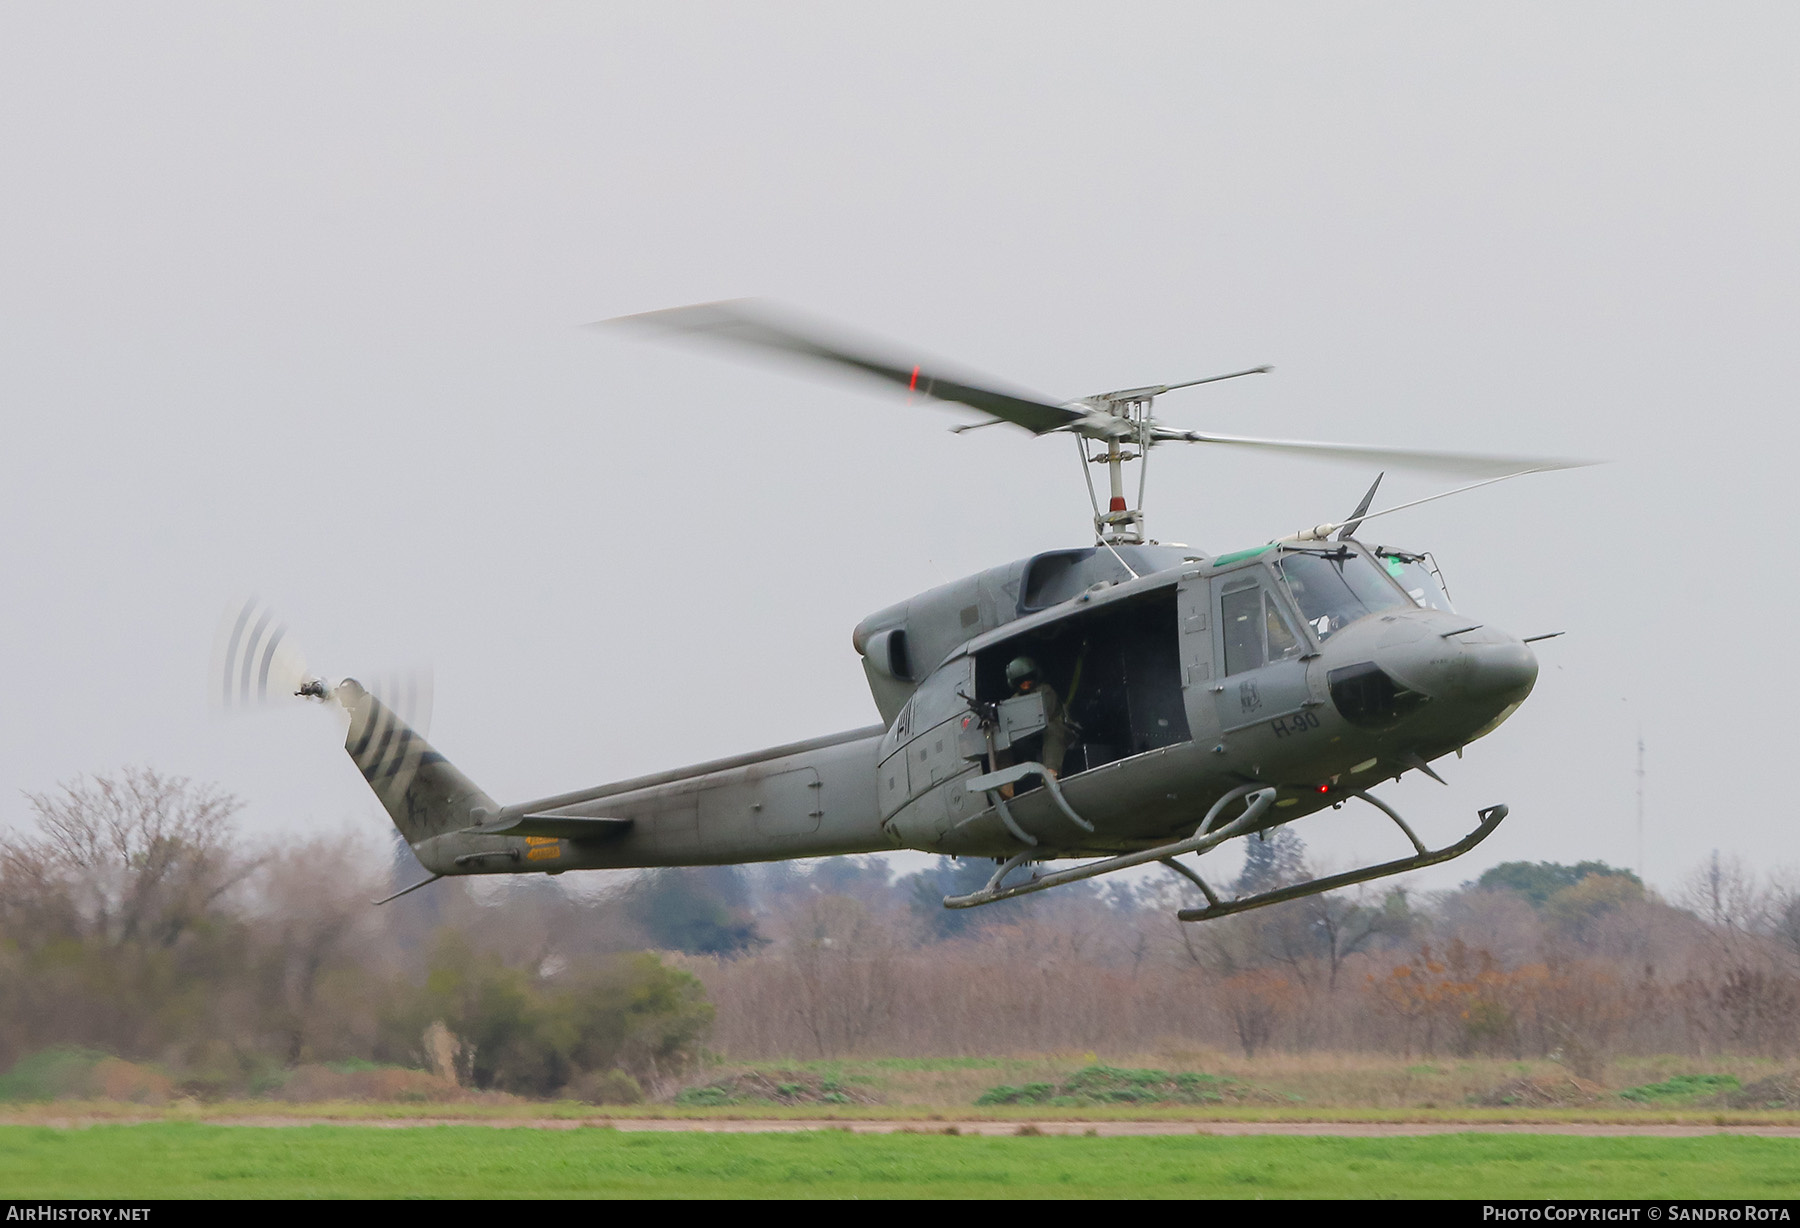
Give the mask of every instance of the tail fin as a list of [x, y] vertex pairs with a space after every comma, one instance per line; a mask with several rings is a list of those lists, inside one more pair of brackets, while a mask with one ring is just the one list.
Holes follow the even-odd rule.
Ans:
[[354, 679], [347, 679], [335, 688], [334, 697], [351, 718], [345, 748], [404, 838], [415, 848], [428, 839], [480, 823], [498, 813], [499, 806], [390, 709]]

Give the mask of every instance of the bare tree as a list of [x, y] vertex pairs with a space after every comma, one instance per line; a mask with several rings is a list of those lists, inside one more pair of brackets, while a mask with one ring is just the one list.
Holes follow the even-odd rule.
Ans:
[[1707, 923], [1710, 936], [1719, 949], [1719, 954], [1735, 963], [1748, 957], [1754, 947], [1753, 936], [1768, 927], [1769, 899], [1758, 886], [1755, 874], [1734, 857], [1722, 859], [1715, 849], [1708, 864], [1689, 879], [1682, 894], [1681, 903]]
[[793, 996], [789, 1004], [820, 1054], [853, 1052], [887, 1018], [897, 992], [893, 966], [896, 956], [891, 919], [873, 915], [861, 902], [840, 894], [810, 897], [790, 919], [785, 955], [793, 975]]
[[1414, 929], [1415, 921], [1403, 889], [1394, 887], [1377, 902], [1372, 902], [1364, 892], [1331, 892], [1305, 898], [1303, 903], [1317, 951], [1328, 967], [1327, 991], [1335, 994], [1343, 966], [1350, 957], [1384, 939], [1404, 938]]
[[27, 907], [71, 937], [97, 938], [114, 948], [132, 943], [171, 947], [256, 866], [235, 844], [231, 821], [242, 805], [229, 795], [145, 768], [129, 768], [114, 776], [82, 777], [52, 793], [26, 794], [37, 819], [38, 833], [4, 840], [0, 845], [8, 908]]
[[335, 963], [371, 962], [367, 950], [352, 953], [358, 931], [373, 930], [376, 920], [369, 900], [381, 890], [381, 875], [386, 869], [366, 842], [346, 834], [287, 844], [263, 862], [256, 905], [275, 980], [267, 1008], [277, 1015], [277, 1028], [286, 1034], [284, 1060], [290, 1064], [314, 1057], [316, 1034], [341, 1020], [327, 1017], [345, 1013], [320, 1010], [317, 1002], [321, 978]]
[[1791, 964], [1800, 965], [1800, 886], [1790, 878], [1779, 879], [1770, 896], [1769, 921], [1772, 934], [1785, 959]]

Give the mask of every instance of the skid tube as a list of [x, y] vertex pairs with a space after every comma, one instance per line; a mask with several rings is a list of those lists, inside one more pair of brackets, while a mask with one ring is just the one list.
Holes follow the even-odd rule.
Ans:
[[1444, 862], [1466, 853], [1486, 838], [1510, 812], [1508, 806], [1501, 804], [1479, 810], [1479, 827], [1457, 842], [1439, 850], [1428, 850], [1408, 824], [1389, 806], [1365, 792], [1359, 791], [1352, 794], [1381, 810], [1398, 825], [1415, 847], [1414, 855], [1361, 869], [1328, 876], [1230, 901], [1222, 901], [1195, 875], [1179, 864], [1169, 863], [1171, 867], [1196, 882], [1209, 900], [1207, 907], [1179, 910], [1176, 917], [1182, 921], [1206, 921]]
[[[1007, 887], [999, 886], [1005, 876], [1028, 859], [1032, 850], [1028, 848], [1002, 864], [982, 889], [964, 896], [946, 896], [943, 902], [947, 909], [969, 908], [1158, 861], [1166, 861], [1185, 852], [1204, 852], [1223, 842], [1251, 831], [1276, 800], [1276, 788], [1252, 783], [1234, 788], [1211, 807], [1194, 836], [1179, 842], [1096, 861], [1067, 870], [1033, 877], [1026, 882]], [[1215, 831], [1208, 830], [1231, 802], [1249, 795], [1244, 813]]]
[[[1234, 788], [1212, 806], [1192, 838], [1162, 846], [1092, 862], [1071, 869], [1034, 877], [1020, 884], [1000, 886], [1007, 875], [1032, 857], [1030, 847], [1001, 864], [984, 888], [966, 895], [944, 897], [945, 908], [969, 908], [1158, 861], [1193, 882], [1208, 899], [1207, 907], [1177, 911], [1180, 921], [1206, 921], [1444, 862], [1468, 852], [1487, 837], [1510, 812], [1503, 803], [1478, 811], [1478, 827], [1458, 842], [1438, 850], [1428, 850], [1410, 826], [1387, 804], [1361, 790], [1351, 794], [1384, 812], [1400, 829], [1416, 849], [1411, 856], [1224, 902], [1193, 869], [1173, 859], [1188, 852], [1203, 853], [1232, 838], [1250, 833], [1276, 800], [1275, 787], [1253, 783]], [[1245, 813], [1214, 831], [1211, 827], [1233, 801], [1245, 797]]]

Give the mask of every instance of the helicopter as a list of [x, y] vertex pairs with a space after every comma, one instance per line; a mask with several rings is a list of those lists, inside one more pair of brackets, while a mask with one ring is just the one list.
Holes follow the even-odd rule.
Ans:
[[[945, 908], [971, 908], [1155, 863], [1184, 878], [1197, 896], [1177, 917], [1199, 922], [1430, 866], [1468, 853], [1508, 815], [1504, 803], [1483, 807], [1462, 839], [1434, 849], [1372, 788], [1414, 770], [1441, 781], [1431, 763], [1496, 730], [1531, 694], [1539, 668], [1530, 644], [1561, 632], [1521, 638], [1455, 610], [1431, 553], [1364, 544], [1364, 523], [1431, 499], [1371, 511], [1381, 475], [1345, 521], [1321, 523], [1253, 547], [1215, 555], [1149, 538], [1143, 507], [1151, 450], [1175, 442], [1436, 469], [1478, 479], [1431, 500], [1509, 478], [1593, 462], [1230, 436], [1167, 426], [1151, 408], [1167, 392], [1268, 372], [1268, 366], [1054, 403], [948, 367], [896, 358], [892, 347], [826, 328], [763, 303], [740, 301], [678, 308], [604, 322], [664, 338], [718, 343], [846, 371], [985, 416], [954, 431], [997, 425], [1075, 440], [1093, 512], [1093, 541], [1012, 561], [872, 612], [851, 634], [880, 720], [856, 729], [523, 802], [499, 804], [435, 750], [399, 703], [352, 678], [334, 683], [309, 671], [278, 618], [254, 600], [226, 619], [215, 655], [214, 698], [230, 706], [296, 697], [337, 708], [348, 721], [344, 748], [430, 876], [375, 903], [385, 903], [449, 876], [727, 864], [909, 850], [996, 862], [982, 889], [942, 900]], [[1193, 862], [1220, 846], [1352, 802], [1371, 805], [1395, 825], [1411, 849], [1390, 860], [1227, 899]], [[1137, 466], [1136, 504], [1127, 498], [1126, 466]], [[1091, 475], [1103, 466], [1108, 484], [1104, 507]]]

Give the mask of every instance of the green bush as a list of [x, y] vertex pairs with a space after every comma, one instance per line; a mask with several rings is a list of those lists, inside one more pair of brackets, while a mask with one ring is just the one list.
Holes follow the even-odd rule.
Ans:
[[1234, 1079], [1191, 1072], [1172, 1073], [1153, 1069], [1127, 1069], [1094, 1064], [1072, 1074], [1061, 1084], [1033, 1083], [1018, 1087], [1003, 1085], [992, 1088], [977, 1099], [976, 1105], [1043, 1105], [1057, 1107], [1073, 1107], [1112, 1104], [1214, 1104], [1245, 1098], [1250, 1089]]
[[389, 1035], [408, 1053], [431, 1020], [442, 1020], [463, 1045], [468, 1074], [475, 1087], [543, 1097], [577, 1084], [584, 1075], [617, 1070], [636, 1084], [683, 1075], [697, 1060], [714, 1014], [697, 979], [649, 954], [616, 956], [548, 978], [501, 962], [497, 956], [473, 951], [460, 935], [448, 934], [439, 943], [424, 986], [389, 1021]]
[[94, 1066], [109, 1059], [111, 1055], [101, 1051], [73, 1046], [58, 1046], [27, 1055], [19, 1059], [7, 1073], [0, 1077], [0, 1101], [43, 1101], [86, 1095]]
[[585, 1103], [599, 1105], [624, 1105], [641, 1103], [646, 1098], [638, 1081], [622, 1070], [613, 1069], [600, 1072], [590, 1072], [579, 1077], [566, 1091], [573, 1098]]
[[1659, 1083], [1642, 1085], [1621, 1091], [1618, 1095], [1623, 1099], [1643, 1103], [1686, 1100], [1703, 1096], [1718, 1095], [1737, 1091], [1741, 1085], [1736, 1076], [1728, 1075], [1680, 1075]]

